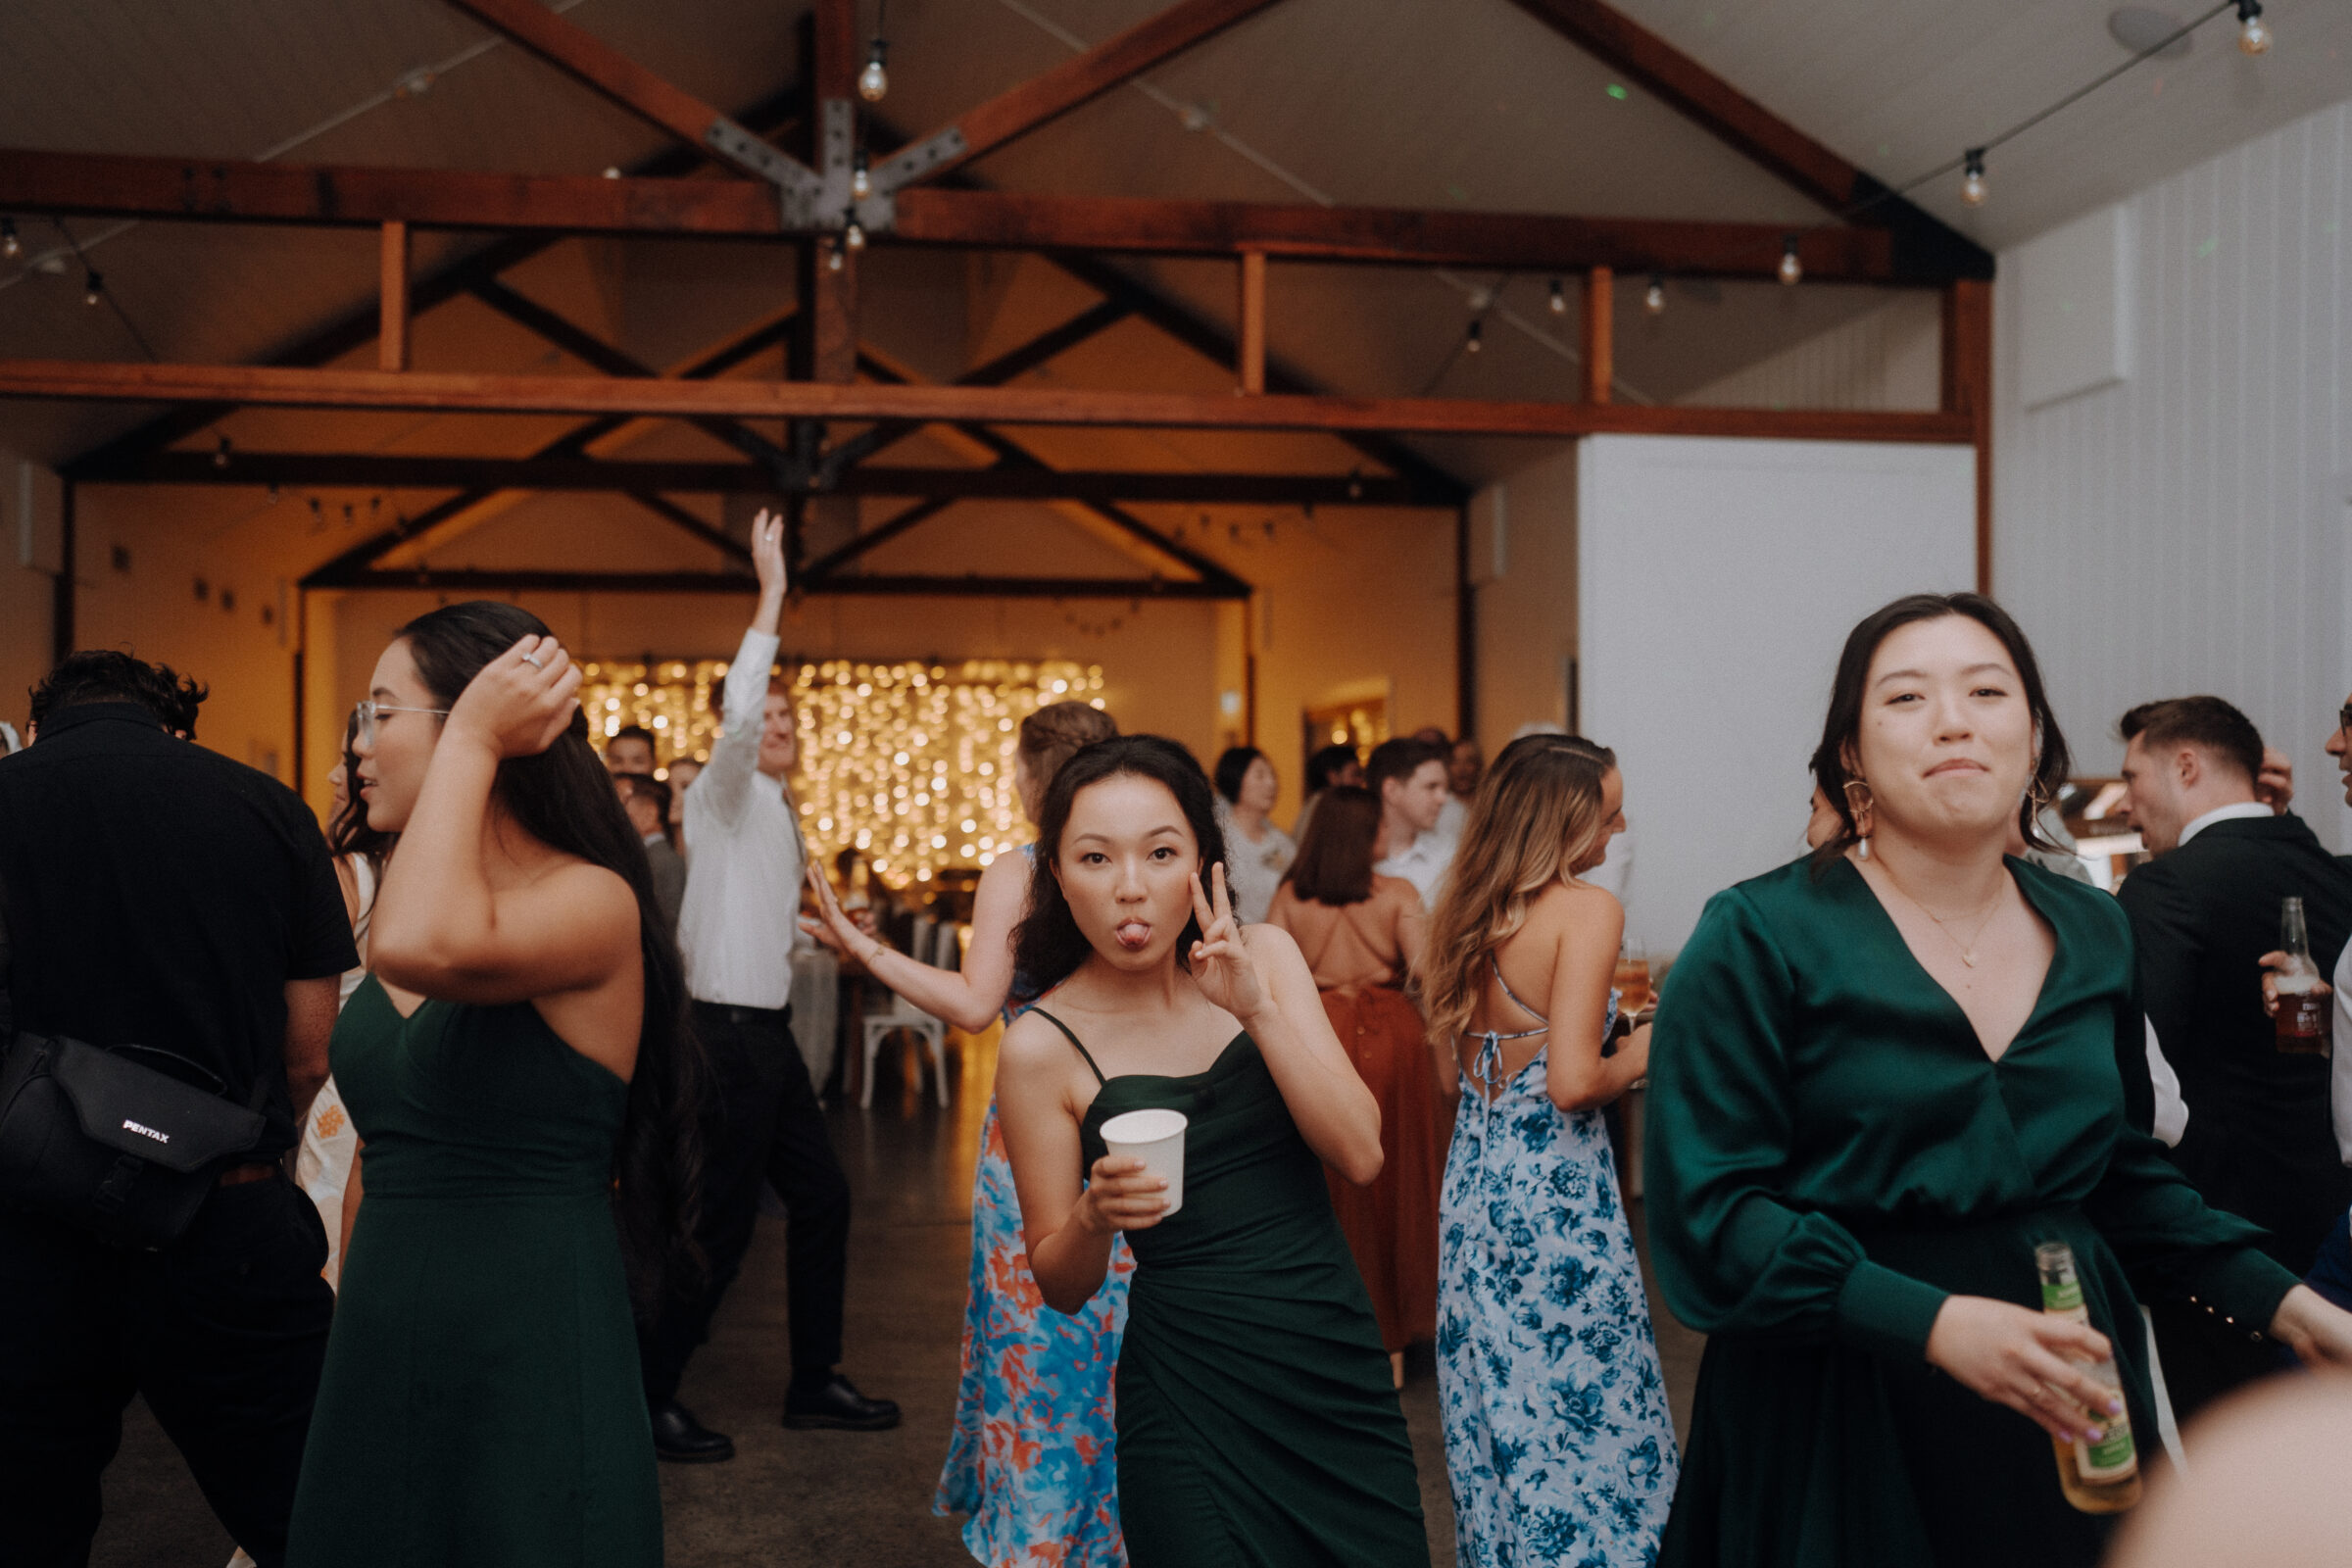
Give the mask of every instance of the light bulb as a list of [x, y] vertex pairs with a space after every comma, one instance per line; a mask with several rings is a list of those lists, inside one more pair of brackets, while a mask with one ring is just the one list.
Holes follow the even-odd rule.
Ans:
[[100, 303], [103, 289], [103, 280], [101, 274], [95, 270], [89, 270], [86, 275], [84, 299], [85, 305], [95, 307]]
[[847, 248], [852, 251], [862, 250], [866, 242], [866, 236], [860, 224], [853, 219], [846, 226], [844, 240]]
[[1964, 205], [1975, 207], [1982, 206], [1987, 194], [1987, 189], [1983, 151], [1971, 149], [1966, 156], [1960, 195]]
[[863, 200], [871, 194], [871, 180], [868, 157], [864, 149], [860, 148], [855, 155], [851, 187], [854, 198]]
[[12, 219], [0, 218], [0, 257], [14, 260], [21, 255], [23, 247]]
[[218, 447], [212, 459], [213, 466], [218, 469], [224, 469], [229, 466], [231, 449], [231, 444], [227, 435], [223, 434], [219, 438]]
[[1474, 318], [1469, 324], [1467, 337], [1464, 348], [1464, 352], [1475, 355], [1483, 350], [1483, 321]]
[[1643, 301], [1645, 312], [1654, 317], [1664, 314], [1667, 303], [1662, 277], [1654, 274], [1645, 292]]
[[888, 78], [884, 63], [887, 45], [885, 40], [876, 37], [871, 44], [868, 60], [858, 77], [858, 90], [861, 98], [868, 103], [879, 103], [888, 91]]
[[1550, 311], [1555, 315], [1565, 315], [1568, 308], [1562, 282], [1556, 278], [1551, 281], [1548, 302]]
[[1778, 268], [1778, 275], [1783, 284], [1793, 285], [1802, 280], [1803, 270], [1798, 254], [1798, 241], [1793, 235], [1785, 239], [1783, 255]]
[[843, 270], [845, 264], [845, 255], [843, 247], [838, 241], [828, 246], [828, 270], [837, 272]]
[[2258, 0], [2236, 0], [2240, 25], [2238, 44], [2241, 52], [2249, 56], [2258, 56], [2268, 51], [2273, 41], [2271, 31], [2262, 20], [2262, 7]]

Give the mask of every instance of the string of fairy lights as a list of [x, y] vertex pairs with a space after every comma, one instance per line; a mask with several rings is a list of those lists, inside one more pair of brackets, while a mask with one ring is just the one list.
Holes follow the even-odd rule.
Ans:
[[[1102, 667], [1069, 661], [862, 662], [832, 660], [785, 664], [796, 693], [800, 753], [793, 785], [811, 852], [828, 859], [844, 849], [857, 849], [888, 885], [927, 884], [952, 871], [975, 871], [1023, 841], [1024, 829], [1011, 772], [1020, 720], [1043, 705], [1065, 700], [1104, 705]], [[580, 701], [596, 735], [606, 740], [632, 724], [652, 733], [659, 774], [682, 759], [706, 763], [719, 731], [727, 663], [713, 661], [595, 662], [583, 664]]]

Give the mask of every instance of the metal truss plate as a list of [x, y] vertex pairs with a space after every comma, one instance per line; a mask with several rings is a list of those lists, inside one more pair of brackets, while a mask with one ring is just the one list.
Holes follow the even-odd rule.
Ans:
[[873, 191], [887, 195], [928, 173], [938, 165], [961, 157], [968, 145], [960, 126], [952, 125], [923, 141], [905, 148], [871, 172]]
[[825, 180], [740, 124], [720, 116], [707, 128], [706, 139], [721, 158], [769, 181], [779, 189], [781, 226], [787, 229], [814, 227], [823, 202]]

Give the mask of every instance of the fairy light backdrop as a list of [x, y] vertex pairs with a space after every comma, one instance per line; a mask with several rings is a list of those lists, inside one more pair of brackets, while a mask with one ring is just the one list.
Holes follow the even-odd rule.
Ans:
[[[795, 689], [802, 755], [794, 782], [810, 850], [828, 859], [846, 846], [863, 851], [876, 874], [895, 887], [931, 882], [941, 870], [981, 868], [1027, 837], [1011, 776], [1019, 721], [1042, 705], [1070, 699], [1103, 705], [1102, 667], [1063, 661], [972, 661], [945, 663], [824, 661], [788, 666]], [[606, 739], [634, 723], [654, 733], [659, 773], [679, 757], [706, 761], [716, 734], [725, 662], [653, 662], [585, 663], [580, 698], [595, 732]]]

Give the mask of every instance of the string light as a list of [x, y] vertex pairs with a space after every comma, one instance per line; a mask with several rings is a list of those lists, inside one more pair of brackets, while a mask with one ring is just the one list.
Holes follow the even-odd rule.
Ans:
[[845, 269], [845, 250], [840, 240], [836, 239], [828, 242], [827, 249], [827, 266], [829, 270], [838, 272]]
[[101, 303], [103, 291], [103, 281], [102, 274], [94, 270], [86, 271], [84, 300], [85, 306], [96, 307]]
[[21, 256], [23, 248], [13, 218], [0, 218], [0, 257], [13, 260]]
[[847, 223], [844, 234], [844, 243], [849, 251], [859, 251], [865, 247], [866, 237], [861, 225], [853, 218]]
[[1984, 149], [1971, 149], [1965, 154], [1964, 171], [1960, 194], [1963, 203], [1971, 208], [1983, 205], [1987, 195]]
[[2238, 44], [2241, 52], [2249, 56], [2258, 56], [2268, 51], [2273, 41], [2269, 27], [2262, 20], [2263, 8], [2258, 0], [2237, 0], [2237, 13], [2240, 24]]
[[1783, 254], [1778, 269], [1778, 275], [1781, 282], [1787, 285], [1794, 285], [1802, 280], [1803, 269], [1798, 253], [1798, 236], [1790, 235], [1785, 238]]
[[218, 469], [224, 469], [229, 466], [231, 452], [231, 441], [224, 433], [219, 436], [217, 449], [212, 458], [212, 464]]
[[1548, 304], [1552, 315], [1565, 315], [1568, 309], [1562, 281], [1555, 277], [1550, 283]]
[[871, 41], [868, 59], [858, 75], [857, 85], [860, 97], [869, 104], [882, 102], [888, 90], [888, 78], [885, 63], [887, 44], [884, 38], [877, 36]]
[[855, 199], [863, 200], [871, 194], [871, 181], [868, 153], [862, 146], [854, 153], [851, 193]]
[[1644, 295], [1644, 309], [1652, 318], [1664, 314], [1667, 303], [1662, 274], [1653, 273]]
[[1481, 353], [1483, 348], [1483, 319], [1473, 318], [1469, 323], [1464, 349], [1465, 353], [1473, 355]]

